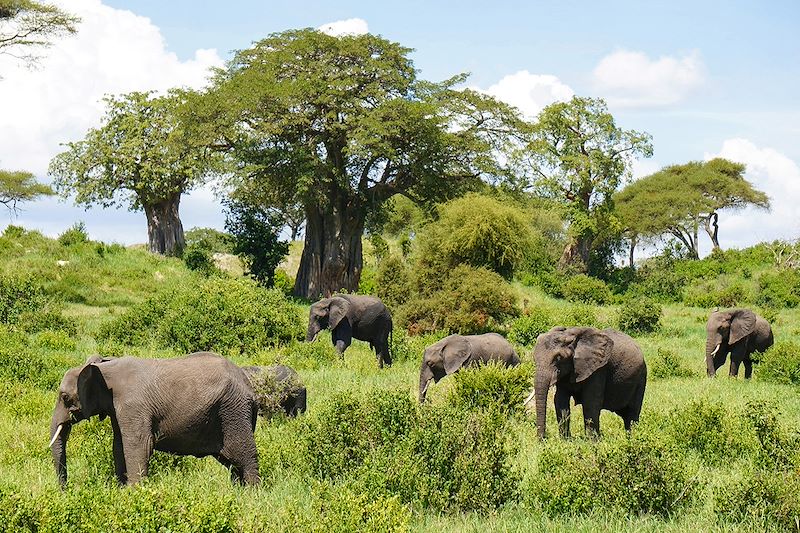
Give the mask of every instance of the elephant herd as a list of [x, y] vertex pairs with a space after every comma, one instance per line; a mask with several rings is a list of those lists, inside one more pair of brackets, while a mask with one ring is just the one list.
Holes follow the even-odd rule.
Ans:
[[[258, 484], [258, 455], [254, 435], [260, 402], [256, 379], [268, 373], [278, 383], [293, 383], [291, 391], [279, 403], [288, 416], [296, 416], [306, 410], [306, 391], [294, 370], [279, 364], [272, 367], [239, 367], [215, 353], [199, 352], [175, 359], [112, 358], [90, 357], [85, 364], [67, 371], [60, 385], [50, 427], [50, 446], [58, 480], [63, 487], [67, 480], [66, 447], [72, 424], [91, 417], [110, 418], [113, 431], [113, 454], [116, 476], [120, 484], [134, 484], [147, 474], [149, 459], [155, 449], [181, 455], [212, 456], [229, 469], [233, 483]], [[587, 327], [556, 327], [538, 337], [533, 354], [536, 365], [534, 389], [526, 402], [535, 397], [538, 437], [546, 437], [546, 402], [549, 389], [555, 384], [554, 403], [560, 436], [570, 437], [569, 417], [571, 400], [582, 405], [586, 435], [599, 436], [602, 408], [620, 415], [627, 431], [639, 418], [646, 388], [647, 369], [641, 349], [630, 336], [616, 330]], [[306, 341], [312, 341], [323, 328], [331, 330], [332, 341], [341, 355], [355, 338], [369, 343], [376, 354], [379, 367], [391, 366], [392, 313], [377, 297], [352, 295], [334, 295], [311, 305]], [[730, 353], [730, 376], [737, 376], [740, 364], [744, 364], [746, 379], [752, 375], [751, 353], [766, 350], [774, 341], [769, 323], [748, 309], [712, 312], [707, 324], [706, 362], [708, 375], [712, 378]], [[427, 347], [423, 353], [419, 382], [419, 401], [424, 403], [429, 385], [463, 368], [494, 360], [511, 367], [521, 362], [512, 345], [496, 332], [479, 335], [450, 335]]]

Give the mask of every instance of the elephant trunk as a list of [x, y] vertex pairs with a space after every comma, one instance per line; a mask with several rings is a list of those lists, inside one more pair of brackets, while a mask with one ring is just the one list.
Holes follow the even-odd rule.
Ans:
[[67, 409], [61, 406], [57, 406], [53, 414], [51, 422], [50, 433], [51, 437], [50, 444], [53, 461], [59, 483], [62, 487], [66, 484], [67, 480], [66, 449], [72, 423], [69, 416]]
[[318, 323], [313, 320], [312, 319], [309, 323], [307, 331], [306, 340], [307, 342], [311, 342], [315, 339], [319, 332], [320, 332], [321, 328]]
[[433, 378], [433, 373], [430, 367], [423, 360], [420, 371], [419, 392], [419, 402], [424, 403], [426, 395], [427, 390], [430, 382]]
[[707, 375], [710, 377], [714, 377], [716, 373], [716, 368], [715, 361], [721, 348], [722, 340], [719, 336], [709, 334], [707, 337], [706, 348], [705, 350], [707, 367]]
[[535, 388], [534, 392], [536, 405], [536, 420], [537, 430], [539, 438], [544, 439], [546, 435], [546, 406], [548, 393], [552, 379], [552, 371], [543, 369], [537, 369], [535, 381]]

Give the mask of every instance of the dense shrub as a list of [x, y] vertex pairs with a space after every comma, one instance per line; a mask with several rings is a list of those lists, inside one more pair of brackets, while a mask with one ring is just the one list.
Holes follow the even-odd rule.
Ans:
[[274, 288], [280, 291], [287, 296], [291, 296], [294, 288], [294, 279], [284, 270], [279, 268], [275, 270], [273, 285]]
[[617, 319], [617, 325], [620, 330], [632, 334], [652, 332], [659, 328], [662, 309], [660, 305], [651, 299], [644, 297], [636, 297], [625, 300], [620, 307]]
[[368, 267], [364, 267], [362, 270], [357, 290], [357, 294], [370, 295], [375, 295], [377, 290], [376, 273], [375, 269]]
[[766, 381], [771, 381], [776, 383], [793, 384], [800, 384], [800, 345], [794, 342], [787, 341], [777, 343], [771, 347], [763, 354], [759, 354], [756, 356], [759, 363], [756, 372], [757, 377]]
[[685, 366], [681, 358], [671, 351], [659, 347], [656, 356], [652, 358], [648, 361], [648, 376], [657, 379], [690, 377], [695, 375], [695, 372]]
[[412, 286], [411, 279], [408, 267], [404, 260], [394, 255], [391, 255], [382, 261], [378, 268], [375, 281], [376, 283], [376, 294], [388, 307], [392, 308], [404, 304], [410, 297], [412, 290]]
[[249, 380], [258, 401], [259, 412], [259, 416], [270, 418], [274, 416], [284, 414], [282, 403], [293, 397], [296, 398], [303, 386], [299, 378], [292, 376], [284, 380], [277, 379], [276, 374], [269, 369], [263, 369], [262, 371], [248, 375]]
[[547, 294], [556, 298], [564, 298], [563, 289], [565, 281], [564, 274], [553, 270], [542, 270], [535, 273], [524, 272], [520, 277], [520, 280], [525, 286], [538, 287]]
[[260, 283], [268, 287], [273, 286], [275, 270], [289, 250], [288, 242], [279, 240], [279, 231], [283, 225], [283, 221], [279, 214], [271, 210], [245, 201], [231, 200], [226, 203], [226, 214], [225, 227], [232, 237], [233, 241], [232, 252], [240, 257], [246, 268], [248, 274]]
[[779, 419], [780, 413], [775, 406], [764, 401], [756, 400], [750, 400], [745, 406], [744, 416], [752, 427], [759, 445], [755, 459], [757, 464], [767, 469], [783, 469], [800, 466], [798, 462], [800, 435], [781, 426]]
[[453, 386], [450, 391], [448, 401], [456, 407], [470, 409], [489, 409], [496, 410], [505, 414], [519, 413], [524, 410], [523, 401], [532, 388], [533, 369], [531, 364], [525, 363], [509, 368], [499, 363], [494, 362], [478, 367], [466, 368], [454, 374]]
[[755, 469], [751, 469], [740, 476], [728, 480], [721, 486], [715, 488], [713, 492], [714, 511], [718, 516], [731, 521], [746, 523], [749, 529], [767, 530], [768, 525], [778, 528], [783, 531], [797, 531], [800, 518], [800, 473], [795, 471], [790, 472]]
[[534, 346], [539, 335], [548, 331], [555, 325], [555, 321], [550, 312], [545, 309], [537, 309], [514, 320], [511, 324], [509, 331], [508, 338], [510, 341], [528, 346]]
[[260, 352], [250, 359], [252, 363], [261, 365], [278, 364], [283, 364], [295, 369], [313, 370], [340, 360], [341, 358], [332, 343], [328, 341], [327, 335], [323, 335], [324, 338], [312, 342], [292, 341], [283, 346]]
[[195, 227], [185, 232], [185, 240], [187, 248], [195, 246], [208, 250], [212, 253], [224, 253], [229, 254], [233, 253], [233, 239], [230, 234], [211, 228], [203, 228]]
[[46, 303], [45, 292], [41, 281], [30, 277], [23, 277], [0, 275], [0, 324], [13, 324], [17, 322], [21, 314], [25, 312], [34, 312], [40, 310]]
[[595, 309], [592, 305], [584, 304], [574, 304], [560, 311], [556, 325], [567, 327], [580, 326], [586, 326], [597, 327], [599, 324]]
[[86, 225], [82, 222], [77, 222], [61, 234], [57, 240], [63, 246], [70, 246], [85, 243], [89, 241], [88, 235], [86, 231]]
[[499, 275], [485, 269], [462, 265], [452, 270], [440, 290], [428, 295], [415, 297], [398, 311], [397, 322], [415, 333], [445, 330], [451, 333], [471, 334], [494, 330], [506, 320], [519, 315], [519, 310], [516, 306], [516, 296], [509, 284]]
[[688, 306], [708, 308], [715, 307], [734, 307], [748, 301], [749, 297], [746, 289], [739, 283], [735, 282], [719, 287], [717, 282], [694, 285], [686, 288], [683, 299], [684, 304]]
[[636, 514], [650, 514], [669, 516], [695, 499], [700, 492], [699, 485], [693, 478], [693, 469], [678, 450], [648, 434], [634, 433], [633, 437], [622, 440], [604, 440], [599, 443], [548, 441], [540, 456], [536, 470], [524, 489], [529, 505], [553, 516], [606, 510]]
[[77, 363], [71, 356], [51, 354], [44, 355], [33, 349], [28, 340], [27, 336], [23, 334], [0, 329], [0, 379], [11, 382], [23, 382], [42, 389], [49, 390], [55, 389], [61, 381], [65, 371]]
[[573, 302], [577, 302], [599, 304], [605, 304], [611, 301], [612, 295], [607, 285], [601, 280], [590, 277], [584, 274], [578, 274], [568, 279], [564, 284], [562, 288], [562, 292], [565, 299]]
[[204, 275], [207, 276], [219, 271], [213, 262], [211, 249], [202, 244], [196, 243], [187, 245], [184, 249], [182, 258], [188, 269], [199, 272]]
[[640, 295], [652, 298], [658, 301], [667, 303], [681, 301], [686, 279], [684, 276], [670, 269], [652, 268], [642, 268], [637, 273], [627, 292], [632, 295]]
[[172, 348], [185, 353], [207, 350], [228, 353], [253, 352], [261, 348], [284, 343], [302, 337], [304, 331], [297, 306], [288, 302], [282, 293], [274, 289], [264, 289], [245, 279], [211, 278], [201, 282], [168, 289], [133, 307], [101, 328], [98, 337], [133, 344], [145, 344], [151, 340], [160, 347]]
[[800, 302], [800, 273], [793, 269], [784, 269], [773, 272], [765, 272], [759, 277], [758, 284], [758, 294], [756, 300], [757, 305], [777, 308], [786, 307], [795, 308]]

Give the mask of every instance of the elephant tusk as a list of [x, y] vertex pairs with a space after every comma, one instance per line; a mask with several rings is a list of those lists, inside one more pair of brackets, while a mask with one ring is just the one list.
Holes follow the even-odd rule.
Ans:
[[523, 406], [527, 406], [528, 404], [533, 398], [535, 394], [535, 389], [533, 389], [529, 395], [525, 400], [523, 403]]
[[719, 350], [721, 346], [721, 344], [718, 344], [715, 349], [711, 352], [710, 356], [713, 357], [716, 355]]
[[47, 448], [51, 448], [61, 432], [63, 427], [63, 423], [62, 422], [57, 428]]

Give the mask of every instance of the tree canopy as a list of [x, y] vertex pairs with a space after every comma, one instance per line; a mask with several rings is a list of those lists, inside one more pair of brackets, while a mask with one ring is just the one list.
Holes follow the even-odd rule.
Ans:
[[617, 224], [613, 214], [612, 194], [630, 175], [630, 165], [636, 156], [650, 157], [652, 153], [651, 137], [646, 133], [620, 129], [602, 99], [574, 97], [570, 101], [554, 103], [544, 108], [531, 128], [531, 140], [521, 152], [522, 171], [517, 182], [518, 187], [531, 189], [543, 195], [557, 200], [567, 207], [566, 216], [570, 224], [568, 241], [559, 263], [583, 270], [587, 267], [593, 247], [614, 232]]
[[769, 200], [766, 194], [754, 188], [743, 176], [745, 169], [744, 165], [719, 158], [704, 162], [690, 162], [686, 164], [670, 166], [630, 184], [614, 196], [618, 212], [626, 233], [634, 245], [638, 238], [656, 238], [666, 234], [674, 236], [686, 247], [692, 257], [698, 258], [698, 232], [700, 225], [704, 227], [715, 249], [719, 249], [718, 232], [718, 211], [725, 209], [736, 209], [752, 206], [769, 209]]
[[41, 197], [55, 194], [49, 185], [39, 183], [31, 173], [19, 171], [12, 172], [8, 171], [0, 170], [0, 203], [6, 206], [12, 214], [16, 214], [19, 210], [18, 203], [28, 201], [34, 200]]
[[174, 91], [166, 96], [155, 96], [151, 93], [134, 92], [126, 95], [106, 98], [106, 113], [99, 128], [92, 128], [82, 141], [67, 143], [68, 149], [55, 157], [50, 163], [50, 173], [55, 177], [54, 184], [58, 192], [66, 197], [73, 196], [78, 205], [107, 207], [117, 205], [125, 206], [134, 211], [144, 210], [147, 218], [150, 251], [170, 255], [180, 254], [184, 245], [184, 234], [178, 212], [181, 195], [202, 183], [207, 175], [215, 168], [218, 158], [213, 150], [189, 135], [180, 123], [176, 109], [185, 102], [187, 92]]
[[38, 51], [52, 45], [52, 39], [75, 33], [80, 19], [64, 11], [53, 5], [32, 0], [0, 0], [0, 54], [6, 54], [17, 58], [28, 64], [33, 64], [39, 58]]
[[362, 267], [361, 239], [366, 216], [398, 192], [419, 201], [441, 199], [461, 193], [484, 177], [502, 174], [494, 155], [509, 143], [509, 134], [517, 125], [517, 114], [511, 108], [475, 91], [454, 89], [466, 76], [458, 76], [440, 83], [419, 80], [407, 48], [372, 34], [336, 37], [308, 29], [276, 33], [237, 54], [218, 75], [212, 88], [193, 109], [197, 127], [215, 146], [230, 155], [236, 166], [234, 188], [268, 206], [280, 208], [302, 204], [306, 219], [305, 243], [294, 294], [311, 298], [343, 289], [356, 290]]

